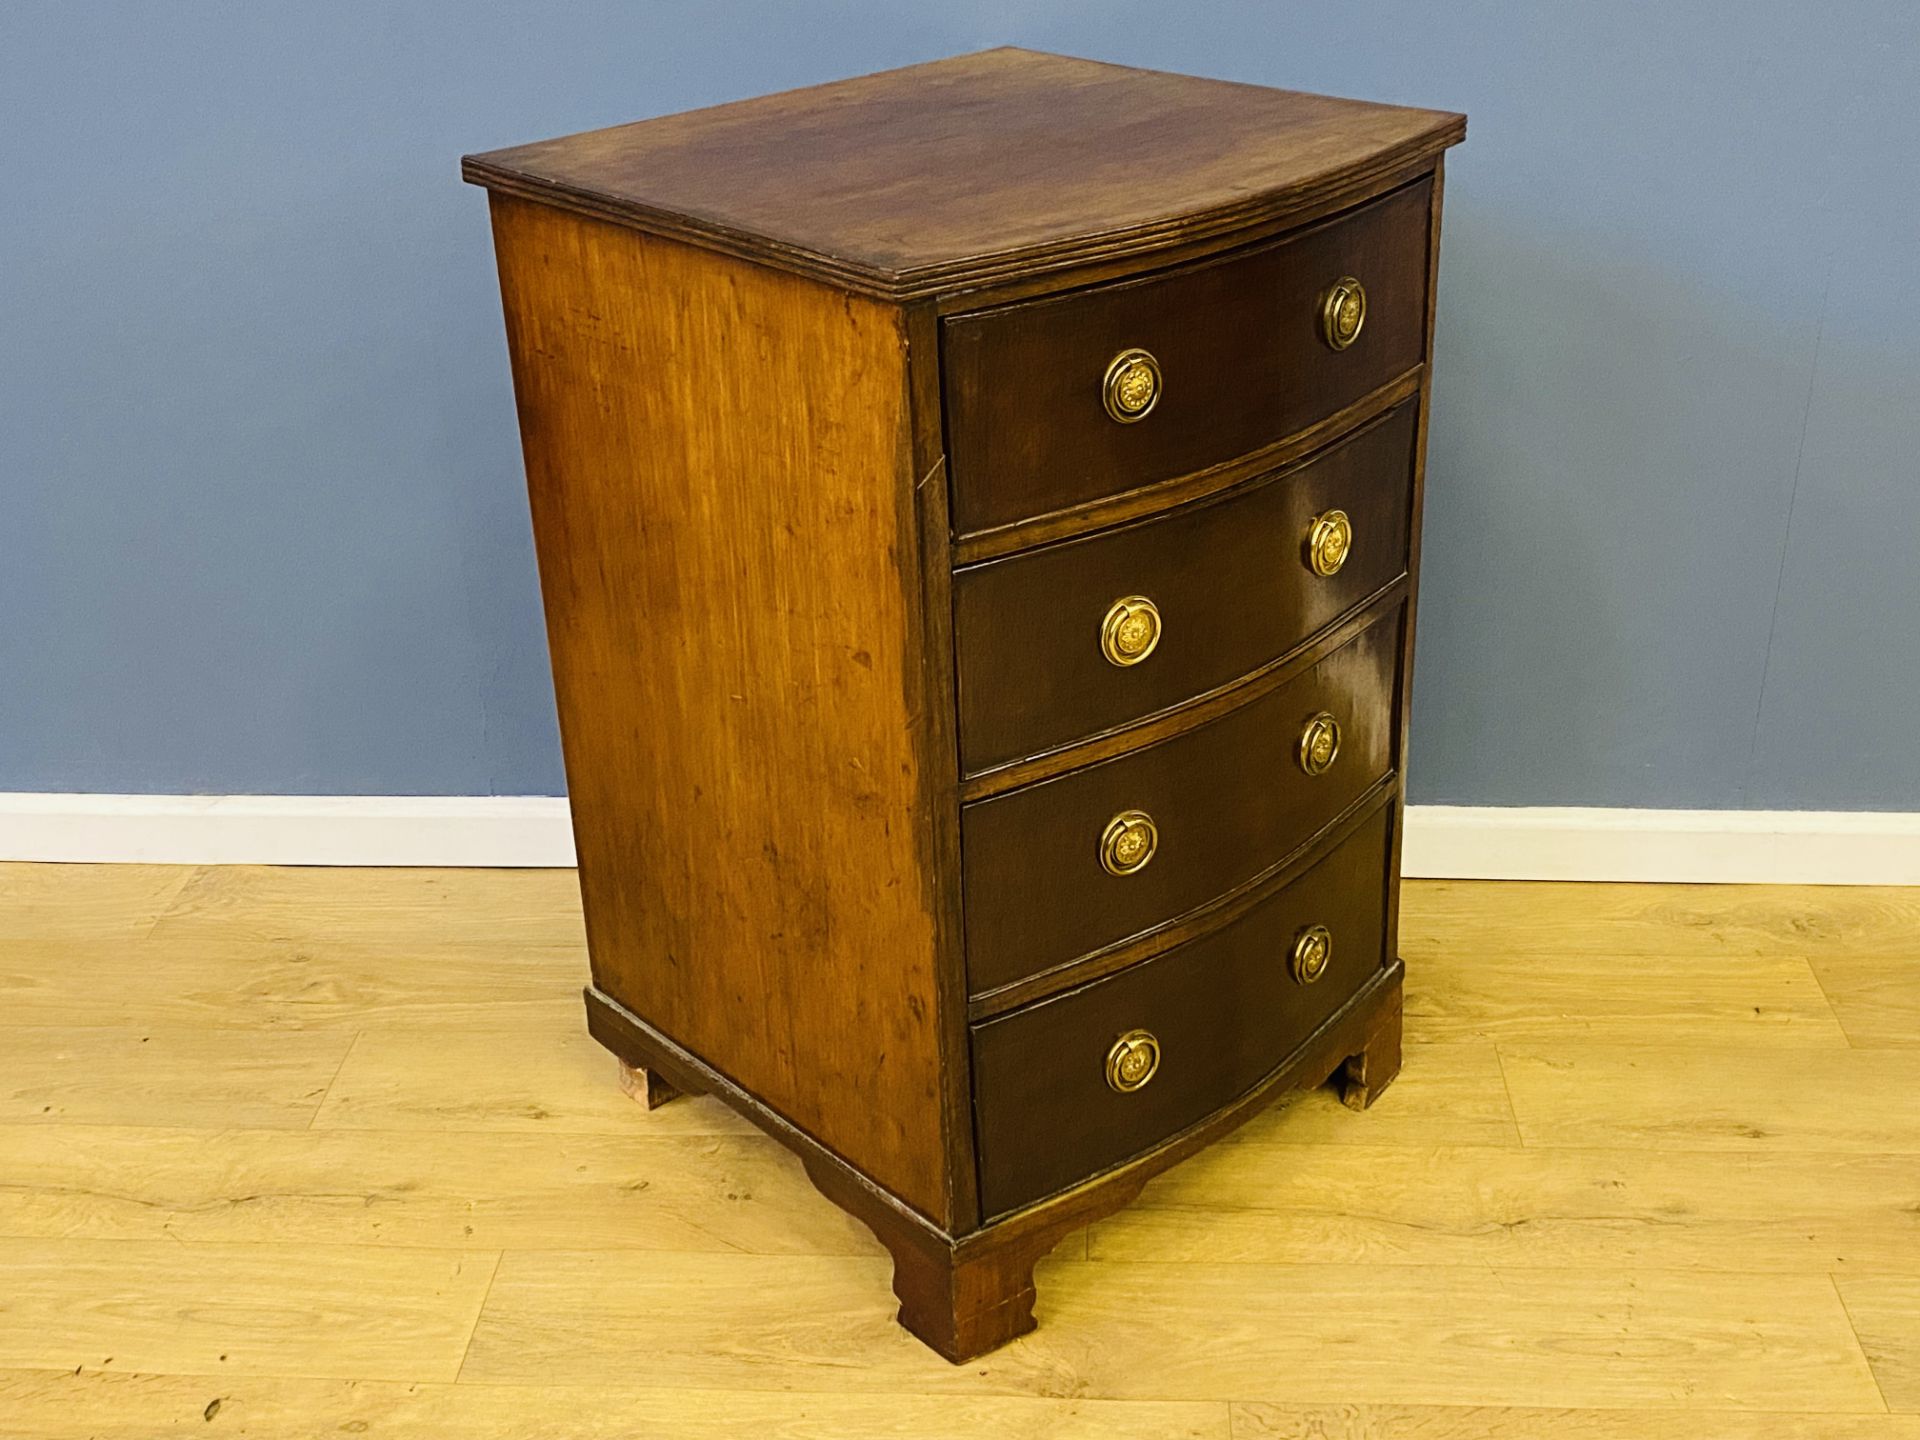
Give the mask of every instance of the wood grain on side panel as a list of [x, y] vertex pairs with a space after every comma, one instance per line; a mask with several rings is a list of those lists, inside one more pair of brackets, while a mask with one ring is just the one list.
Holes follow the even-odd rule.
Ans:
[[938, 1222], [949, 1214], [941, 1098], [930, 814], [946, 775], [932, 776], [918, 630], [919, 538], [913, 519], [903, 326], [897, 308], [634, 230], [495, 194], [494, 228], [538, 546], [596, 987]]

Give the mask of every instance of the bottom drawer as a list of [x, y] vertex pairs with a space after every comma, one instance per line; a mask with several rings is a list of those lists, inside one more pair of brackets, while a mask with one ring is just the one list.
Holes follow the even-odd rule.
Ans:
[[[1328, 855], [1233, 922], [1123, 972], [973, 1027], [972, 1037], [976, 1118], [983, 1210], [989, 1218], [1047, 1196], [1118, 1164], [1212, 1114], [1268, 1076], [1383, 965], [1389, 807], [1382, 808]], [[1325, 927], [1331, 948], [1317, 977], [1303, 982], [1295, 949], [1312, 927]]]

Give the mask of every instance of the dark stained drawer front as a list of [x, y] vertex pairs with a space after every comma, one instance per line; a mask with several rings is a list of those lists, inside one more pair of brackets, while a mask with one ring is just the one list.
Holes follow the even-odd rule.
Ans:
[[[1409, 401], [1374, 425], [1294, 468], [1224, 498], [1099, 534], [961, 569], [954, 582], [961, 767], [970, 776], [1103, 733], [1210, 692], [1268, 664], [1406, 572], [1417, 402]], [[1351, 542], [1334, 574], [1319, 574], [1308, 555], [1315, 524], [1338, 511]], [[1121, 606], [1144, 598], [1154, 609], [1140, 627], [1111, 634]]]
[[1398, 609], [1287, 683], [1223, 716], [1161, 743], [963, 808], [962, 831], [969, 989], [977, 996], [1158, 927], [1248, 882], [1286, 857], [1357, 800], [1393, 766], [1393, 705], [1400, 637]]
[[[944, 324], [943, 351], [955, 531], [971, 535], [1176, 477], [1245, 455], [1322, 420], [1413, 368], [1422, 360], [1426, 303], [1429, 183], [1423, 181], [1304, 233], [1170, 273], [954, 317]], [[1339, 281], [1358, 280], [1365, 300], [1358, 335], [1340, 350], [1327, 339], [1329, 301]], [[1147, 352], [1158, 371], [1142, 363], [1115, 362], [1134, 351]]]
[[[1228, 926], [1102, 981], [973, 1027], [974, 1079], [983, 1209], [991, 1217], [1078, 1183], [1193, 1125], [1250, 1089], [1281, 1064], [1384, 963], [1383, 895], [1386, 879], [1389, 806], [1302, 876]], [[1332, 944], [1319, 978], [1303, 985], [1295, 976], [1295, 946], [1315, 926], [1324, 927]], [[1117, 1088], [1134, 1082], [1157, 1056], [1151, 1075], [1135, 1090]]]

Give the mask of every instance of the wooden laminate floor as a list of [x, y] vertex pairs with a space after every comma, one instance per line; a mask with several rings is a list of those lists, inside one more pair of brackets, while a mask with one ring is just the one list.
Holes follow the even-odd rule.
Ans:
[[0, 866], [0, 1436], [48, 1440], [165, 1435], [468, 1437], [1030, 1437], [1384, 1440], [1920, 1440], [1920, 891], [1412, 883], [1405, 899], [1408, 1049], [1403, 1077], [1370, 1114], [1350, 1115], [1324, 1091], [1272, 1112], [1150, 1186], [1139, 1204], [1066, 1243], [1041, 1269], [1040, 1331], [983, 1361], [953, 1369], [892, 1326], [887, 1263], [872, 1238], [809, 1190], [794, 1160], [708, 1099], [642, 1112], [582, 1032], [583, 941], [572, 873]]

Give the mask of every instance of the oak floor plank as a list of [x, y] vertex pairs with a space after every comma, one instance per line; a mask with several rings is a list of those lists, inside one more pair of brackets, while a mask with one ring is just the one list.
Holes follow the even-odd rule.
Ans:
[[1650, 885], [1595, 882], [1505, 882], [1424, 880], [1407, 882], [1403, 889], [1401, 951], [1410, 964], [1429, 954], [1644, 955], [1662, 956], [1735, 955], [1803, 956], [1831, 951], [1880, 956], [1912, 956], [1920, 929], [1920, 887], [1716, 885]]
[[0, 1239], [0, 1368], [62, 1370], [104, 1368], [211, 1376], [248, 1373], [345, 1378], [452, 1380], [497, 1259], [492, 1253], [312, 1246], [225, 1246], [90, 1240]]
[[1502, 1048], [1502, 1057], [1522, 1136], [1527, 1144], [1583, 1148], [1634, 1147], [1677, 1150], [1832, 1151], [1865, 1154], [1920, 1155], [1920, 1050], [1800, 1050], [1789, 1053], [1727, 1048], [1570, 1045]]
[[1406, 1022], [1409, 1033], [1430, 1041], [1638, 1043], [1653, 1035], [1668, 1044], [1736, 1045], [1757, 1048], [1845, 1048], [1849, 1039], [1807, 961], [1799, 956], [1700, 955], [1678, 959], [1669, 956], [1564, 954], [1543, 965], [1540, 956], [1480, 952], [1430, 953], [1408, 968]]
[[1920, 935], [1916, 935], [1913, 951], [1905, 956], [1856, 955], [1844, 952], [1818, 955], [1811, 961], [1812, 968], [1852, 1044], [1865, 1048], [1920, 1048]]
[[1151, 1185], [1139, 1204], [1064, 1242], [1041, 1272], [1039, 1332], [966, 1368], [947, 1367], [894, 1325], [886, 1262], [867, 1232], [813, 1193], [790, 1156], [710, 1099], [646, 1111], [619, 1093], [610, 1059], [584, 1036], [577, 993], [586, 970], [572, 873], [0, 866], [0, 1367], [0, 1437], [368, 1433], [406, 1437], [769, 1436], [1229, 1436], [1327, 1440], [1601, 1440], [1920, 1440], [1920, 890], [1410, 884], [1407, 1067], [1372, 1111], [1354, 1115], [1325, 1088], [1273, 1109]]
[[1346, 1109], [1331, 1086], [1291, 1096], [1266, 1109], [1225, 1138], [1226, 1144], [1277, 1144], [1388, 1145], [1415, 1144], [1492, 1145], [1520, 1143], [1497, 1048], [1487, 1043], [1426, 1044], [1410, 1038], [1399, 1077], [1370, 1110], [1359, 1113]]
[[683, 1098], [650, 1113], [621, 1091], [614, 1060], [585, 1033], [583, 1017], [577, 1015], [560, 1025], [524, 1029], [420, 1033], [401, 1031], [362, 1031], [313, 1123], [319, 1129], [403, 1130], [641, 1135], [684, 1134], [759, 1134], [750, 1124], [710, 1097]]
[[643, 1437], [647, 1440], [1072, 1440], [1230, 1440], [1230, 1416], [1226, 1404], [815, 1392], [783, 1394], [642, 1388], [603, 1377], [587, 1387], [418, 1384], [290, 1379], [236, 1375], [201, 1377], [117, 1374], [88, 1370], [81, 1373], [0, 1372], [0, 1440], [150, 1440], [155, 1434], [238, 1435], [302, 1440], [315, 1435], [371, 1435], [383, 1440], [605, 1440], [609, 1437]]
[[1303, 1146], [1294, 1148], [1214, 1147], [1153, 1181], [1136, 1204], [1092, 1226], [1089, 1252], [1095, 1260], [1150, 1262], [1368, 1263], [1563, 1268], [1821, 1272], [1847, 1270], [1920, 1271], [1920, 1166], [1909, 1156], [1685, 1153], [1504, 1148]]
[[75, 938], [129, 938], [149, 932], [173, 901], [200, 872], [194, 866], [54, 864], [0, 862], [0, 940], [22, 940], [40, 944]]
[[1920, 1440], [1920, 1416], [1710, 1411], [1650, 1411], [1353, 1405], [1311, 1407], [1247, 1403], [1233, 1408], [1233, 1440]]
[[202, 869], [174, 898], [151, 932], [153, 938], [172, 942], [198, 938], [278, 942], [362, 941], [382, 944], [481, 942], [497, 946], [572, 947], [584, 955], [584, 929], [575, 870], [526, 870], [225, 866]]
[[118, 940], [0, 941], [0, 1025], [96, 1025], [262, 1029], [456, 1029], [580, 1025], [580, 991], [588, 972], [584, 953], [574, 948], [461, 944], [243, 940], [174, 936]]
[[731, 1389], [810, 1389], [828, 1375], [844, 1390], [947, 1390], [1142, 1399], [1789, 1409], [1878, 1412], [1880, 1394], [1827, 1276], [1630, 1273], [1346, 1265], [1140, 1265], [1055, 1259], [1042, 1264], [1038, 1331], [965, 1367], [948, 1367], [892, 1324], [884, 1260], [585, 1253], [504, 1256], [462, 1371], [463, 1382], [532, 1383], [569, 1373], [590, 1376], [628, 1356], [646, 1355], [650, 1378], [664, 1384]]
[[91, 1027], [17, 1027], [0, 1029], [0, 1124], [41, 1123], [300, 1128], [310, 1123], [353, 1041], [352, 1034], [328, 1032], [244, 1035], [202, 1029]]
[[1920, 1276], [1909, 1274], [1835, 1276], [1835, 1282], [1888, 1406], [1893, 1411], [1920, 1414]]
[[[99, 1126], [0, 1126], [0, 1236], [492, 1249], [618, 1248], [863, 1255], [882, 1253], [867, 1230], [811, 1189], [796, 1158], [763, 1136], [627, 1136], [130, 1128]], [[636, 1110], [635, 1132], [646, 1129], [646, 1117]]]

